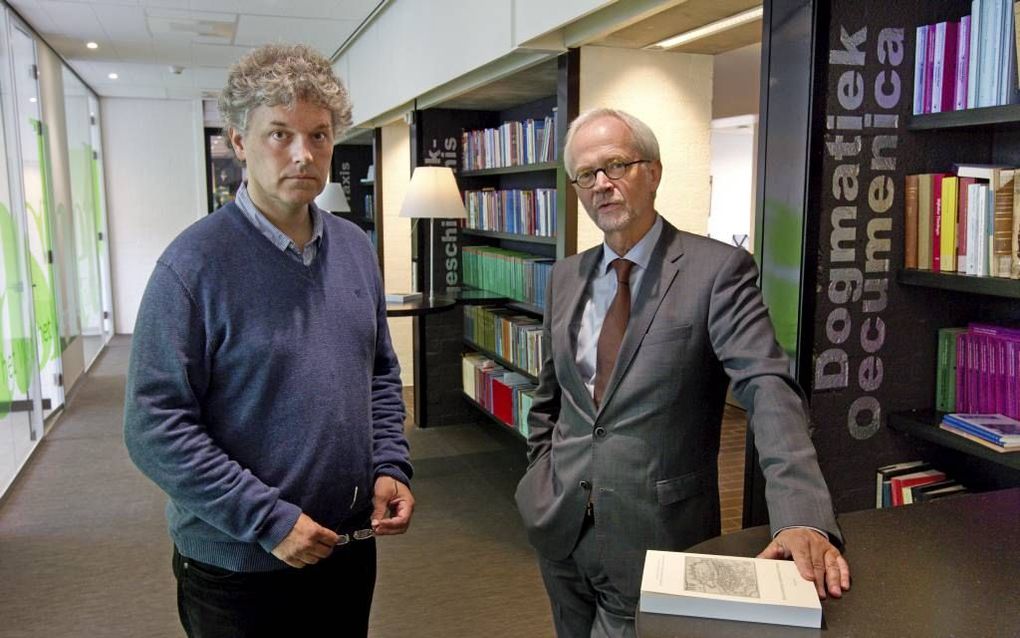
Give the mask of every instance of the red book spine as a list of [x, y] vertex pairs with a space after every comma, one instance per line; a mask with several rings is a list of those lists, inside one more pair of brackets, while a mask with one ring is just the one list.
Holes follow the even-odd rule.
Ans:
[[932, 255], [931, 271], [936, 272], [941, 271], [941, 261], [940, 257], [942, 202], [942, 179], [946, 176], [943, 174], [935, 174], [932, 180], [932, 226], [930, 230], [932, 241], [931, 251]]

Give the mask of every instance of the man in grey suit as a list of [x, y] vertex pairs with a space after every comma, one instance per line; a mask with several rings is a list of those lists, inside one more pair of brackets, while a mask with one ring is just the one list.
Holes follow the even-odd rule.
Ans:
[[564, 151], [565, 167], [589, 216], [604, 233], [604, 244], [557, 263], [550, 281], [543, 328], [544, 362], [529, 418], [529, 467], [515, 494], [531, 542], [536, 548], [559, 637], [632, 636], [645, 549], [681, 550], [720, 533], [717, 455], [727, 381], [732, 381], [734, 396], [747, 408], [764, 474], [773, 540], [760, 556], [793, 559], [804, 577], [815, 582], [819, 596], [840, 596], [849, 586], [849, 567], [836, 546], [843, 544], [808, 432], [805, 399], [789, 371], [789, 361], [778, 345], [756, 282], [757, 270], [748, 252], [676, 229], [658, 215], [653, 204], [662, 173], [657, 140], [647, 125], [625, 112], [601, 109], [584, 113], [571, 124]]

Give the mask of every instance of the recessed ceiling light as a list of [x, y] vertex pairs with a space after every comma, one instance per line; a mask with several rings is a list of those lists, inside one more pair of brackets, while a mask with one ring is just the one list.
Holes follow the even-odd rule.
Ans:
[[733, 15], [694, 29], [671, 37], [646, 47], [648, 49], [669, 49], [730, 29], [749, 23], [761, 18], [763, 14], [763, 7], [759, 6], [740, 13]]
[[86, 47], [89, 49], [98, 49], [99, 44], [93, 41], [90, 41], [86, 43]]
[[30, 97], [29, 99], [30, 103], [35, 103], [37, 102], [37, 98], [35, 97]]
[[112, 72], [108, 74], [108, 78], [112, 80], [115, 80], [119, 78], [118, 74], [114, 72]]

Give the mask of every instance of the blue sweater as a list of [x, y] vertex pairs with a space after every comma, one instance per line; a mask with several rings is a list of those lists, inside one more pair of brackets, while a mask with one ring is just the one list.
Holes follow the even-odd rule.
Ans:
[[366, 527], [371, 513], [374, 478], [386, 474], [408, 484], [412, 472], [403, 431], [404, 414], [398, 365], [387, 328], [384, 297], [375, 257], [366, 235], [353, 224], [327, 214], [317, 258], [307, 267], [274, 247], [231, 203], [185, 230], [161, 256], [147, 286], [136, 323], [126, 391], [125, 440], [130, 456], [139, 468], [169, 495], [167, 513], [171, 537], [184, 556], [235, 571], [267, 571], [287, 567], [269, 552], [288, 534], [302, 512], [338, 533]]

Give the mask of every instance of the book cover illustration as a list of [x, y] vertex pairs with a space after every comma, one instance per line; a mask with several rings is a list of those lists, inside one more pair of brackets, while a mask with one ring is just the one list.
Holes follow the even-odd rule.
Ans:
[[760, 598], [757, 576], [752, 562], [722, 558], [702, 557], [691, 557], [685, 563], [685, 586], [688, 591], [751, 598]]

